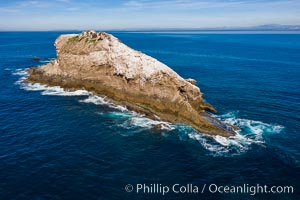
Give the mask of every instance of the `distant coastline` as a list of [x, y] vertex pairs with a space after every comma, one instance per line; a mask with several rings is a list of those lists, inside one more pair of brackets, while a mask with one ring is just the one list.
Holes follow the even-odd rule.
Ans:
[[[184, 30], [186, 29], [180, 30], [153, 30], [155, 29], [149, 30], [105, 30], [99, 29], [96, 31], [100, 32], [117, 33], [122, 33], [141, 34], [145, 33], [154, 34], [263, 34], [279, 34], [296, 35], [300, 34], [300, 30], [296, 31], [282, 30], [281, 31], [277, 30], [267, 30], [263, 31], [249, 30], [201, 30]], [[0, 29], [0, 33], [40, 33], [45, 32], [63, 34], [73, 33], [77, 34], [83, 32], [80, 30], [55, 30], [33, 31], [35, 30], [27, 31], [1, 31]]]
[[[92, 28], [98, 30], [96, 31], [117, 32], [121, 31], [124, 32], [178, 32], [206, 32], [210, 33], [219, 32], [247, 32], [251, 33], [256, 32], [260, 33], [261, 32], [283, 32], [296, 33], [300, 33], [300, 25], [291, 25], [271, 24], [268, 24], [264, 25], [253, 26], [241, 27], [236, 27], [230, 26], [218, 27], [196, 28], [159, 28], [155, 27], [149, 28], [125, 28], [103, 29], [95, 27]], [[63, 29], [47, 30], [1, 30], [0, 28], [0, 32], [75, 32], [79, 33], [85, 30], [83, 29], [74, 29], [66, 30], [68, 29], [62, 30]]]
[[163, 28], [143, 29], [121, 29], [125, 31], [126, 30], [130, 31], [130, 30], [134, 31], [134, 30], [138, 31], [139, 30], [149, 31], [153, 30], [160, 31], [203, 31], [300, 31], [300, 25], [290, 25], [272, 24], [269, 24], [265, 25], [254, 26], [240, 27], [221, 27], [201, 28]]

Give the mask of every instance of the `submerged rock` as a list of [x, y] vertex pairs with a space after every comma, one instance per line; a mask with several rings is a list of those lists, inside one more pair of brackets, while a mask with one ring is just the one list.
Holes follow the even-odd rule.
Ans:
[[34, 55], [33, 60], [38, 61], [41, 59], [37, 56], [35, 56]]
[[150, 118], [154, 119], [158, 116], [162, 120], [178, 123], [183, 123], [191, 126], [200, 132], [213, 135], [231, 136], [235, 133], [226, 125], [208, 115], [205, 111], [209, 111], [214, 112], [215, 110], [212, 106], [205, 102], [199, 88], [195, 85], [197, 81], [190, 79], [186, 80], [181, 77], [166, 65], [151, 57], [128, 47], [115, 37], [103, 32], [87, 31], [80, 34], [73, 34], [61, 35], [56, 39], [55, 44], [57, 55], [57, 59], [52, 62], [37, 68], [30, 68], [29, 73], [28, 82], [37, 82], [47, 84], [53, 86], [60, 86], [67, 89], [85, 89], [99, 95], [104, 95], [110, 98], [114, 103], [123, 105], [138, 112], [143, 113]]

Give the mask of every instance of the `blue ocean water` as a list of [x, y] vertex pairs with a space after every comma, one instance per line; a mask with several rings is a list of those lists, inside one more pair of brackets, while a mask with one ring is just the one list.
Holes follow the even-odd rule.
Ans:
[[[84, 91], [66, 92], [56, 87], [48, 88], [41, 85], [27, 85], [19, 82], [27, 75], [23, 70], [29, 67], [43, 64], [55, 58], [54, 40], [59, 35], [66, 32], [0, 32], [0, 196], [0, 200], [13, 199], [244, 199], [300, 199], [300, 147], [299, 143], [300, 79], [300, 34], [246, 33], [170, 32], [111, 32], [129, 46], [152, 56], [165, 63], [183, 77], [196, 79], [207, 101], [218, 110], [217, 117], [229, 123], [239, 126], [241, 130], [236, 137], [228, 139], [220, 137], [212, 138], [198, 133], [189, 127], [150, 120], [115, 105], [109, 103], [107, 99], [91, 95]], [[137, 183], [171, 185], [178, 183], [184, 185], [191, 183], [199, 186], [205, 184], [231, 185], [254, 184], [267, 185], [294, 186], [294, 194], [210, 194], [207, 190], [202, 194], [145, 194], [127, 193], [124, 189], [125, 185]], [[163, 123], [164, 130], [155, 130], [150, 127], [156, 123]], [[35, 55], [41, 57], [40, 62], [32, 59]]]

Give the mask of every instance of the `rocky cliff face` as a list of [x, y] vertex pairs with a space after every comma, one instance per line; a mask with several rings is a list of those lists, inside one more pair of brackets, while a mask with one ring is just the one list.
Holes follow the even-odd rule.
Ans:
[[196, 81], [192, 79], [185, 80], [167, 66], [153, 58], [130, 48], [111, 35], [103, 32], [87, 31], [80, 34], [75, 34], [61, 35], [56, 39], [55, 44], [57, 55], [57, 59], [50, 63], [37, 68], [30, 68], [29, 73], [28, 82], [37, 82], [47, 84], [52, 86], [57, 85], [67, 89], [85, 89], [99, 95], [104, 95], [108, 97], [116, 103], [124, 105], [131, 109], [144, 114], [151, 118], [157, 118], [167, 121], [187, 124], [199, 131], [203, 133], [215, 135], [229, 136], [234, 134], [232, 128], [209, 116], [205, 111], [215, 111], [213, 107], [205, 102], [199, 88], [196, 85]]

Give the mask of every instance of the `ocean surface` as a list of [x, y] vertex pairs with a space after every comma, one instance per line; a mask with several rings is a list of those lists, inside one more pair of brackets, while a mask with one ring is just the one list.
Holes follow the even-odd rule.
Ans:
[[[39, 84], [29, 85], [21, 82], [27, 75], [24, 69], [44, 64], [57, 57], [53, 44], [56, 37], [65, 32], [0, 32], [0, 200], [21, 199], [45, 200], [52, 199], [102, 199], [267, 199], [300, 199], [300, 125], [300, 34], [271, 33], [219, 32], [111, 32], [123, 42], [134, 49], [144, 52], [168, 65], [184, 78], [192, 78], [196, 80], [206, 100], [218, 110], [216, 117], [241, 128], [237, 135], [231, 138], [211, 137], [201, 134], [186, 126], [150, 120], [123, 107], [111, 104], [108, 99], [99, 97], [84, 91], [67, 92], [58, 87], [47, 87]], [[234, 186], [244, 185], [293, 186], [294, 194], [231, 194], [211, 193], [207, 190], [195, 194], [187, 193], [149, 194], [124, 191], [127, 184], [158, 184], [171, 186], [177, 183], [183, 185], [191, 184], [199, 186], [212, 184]], [[153, 124], [162, 124], [163, 130], [152, 129]], [[33, 61], [34, 56], [40, 57], [41, 61]]]

